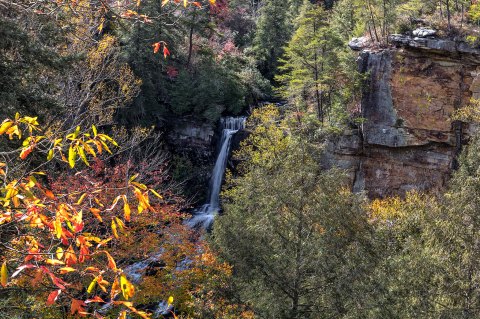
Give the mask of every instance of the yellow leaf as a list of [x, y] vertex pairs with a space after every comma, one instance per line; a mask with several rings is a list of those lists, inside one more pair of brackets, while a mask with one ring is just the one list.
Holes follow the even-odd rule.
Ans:
[[76, 149], [80, 157], [87, 166], [90, 166], [86, 157], [85, 152], [83, 148], [84, 147], [79, 146], [78, 145]]
[[70, 145], [68, 155], [68, 162], [71, 168], [73, 168], [75, 166], [76, 154], [75, 149], [74, 151], [73, 145]]
[[188, 0], [185, 0], [183, 1], [184, 7], [187, 7], [188, 3]]
[[76, 204], [79, 205], [81, 205], [83, 201], [87, 194], [88, 193], [83, 193], [78, 200]]
[[124, 274], [122, 274], [120, 278], [120, 285], [124, 298], [127, 300], [132, 297], [133, 297], [134, 293], [134, 286], [129, 282]]
[[92, 125], [92, 130], [94, 134], [95, 138], [97, 135], [97, 129], [95, 125]]
[[46, 259], [45, 262], [50, 265], [62, 265], [65, 263], [61, 261], [60, 260], [52, 259], [51, 259]]
[[216, 0], [209, 0], [209, 1], [211, 5], [215, 5], [216, 4]]
[[71, 272], [76, 271], [76, 269], [71, 267], [63, 267], [59, 269], [59, 273], [62, 274], [68, 273]]
[[124, 217], [127, 222], [131, 221], [130, 220], [131, 210], [129, 205], [127, 201], [127, 199], [125, 195], [123, 195], [124, 205]]
[[123, 221], [122, 221], [117, 217], [115, 217], [115, 220], [118, 225], [118, 226], [120, 229], [120, 231], [124, 232], [124, 225]]
[[58, 219], [54, 221], [54, 231], [56, 235], [57, 238], [60, 239], [62, 235], [62, 228], [61, 221]]
[[173, 296], [171, 296], [169, 297], [167, 302], [169, 306], [173, 304], [174, 299]]
[[56, 255], [57, 259], [62, 259], [62, 258], [64, 254], [64, 250], [60, 247], [59, 246], [56, 250]]
[[88, 292], [89, 294], [92, 293], [92, 292], [95, 287], [97, 281], [97, 277], [96, 279], [95, 277], [89, 285], [87, 290], [87, 294]]
[[54, 149], [50, 149], [48, 152], [47, 157], [47, 161], [49, 161], [53, 159], [54, 153]]
[[10, 120], [6, 120], [1, 124], [0, 129], [0, 135], [4, 134], [11, 126], [13, 126], [14, 123]]
[[113, 219], [112, 218], [111, 226], [112, 232], [115, 237], [116, 238], [118, 239], [119, 237], [117, 231], [117, 227]]
[[164, 6], [170, 1], [168, 0], [162, 0], [162, 4], [160, 5]]
[[3, 287], [5, 287], [7, 284], [7, 276], [8, 278], [7, 270], [6, 261], [4, 261], [1, 267], [0, 274], [0, 282]]
[[162, 197], [159, 193], [152, 189], [149, 190], [154, 194], [154, 195], [160, 199], [163, 199], [163, 195]]

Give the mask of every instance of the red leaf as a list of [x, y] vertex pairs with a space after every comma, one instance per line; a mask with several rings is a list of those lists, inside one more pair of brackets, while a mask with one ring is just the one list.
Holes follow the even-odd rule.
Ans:
[[170, 53], [167, 47], [166, 46], [165, 44], [163, 50], [164, 58], [165, 58], [170, 55]]
[[17, 276], [20, 272], [24, 270], [25, 269], [33, 268], [37, 267], [31, 264], [27, 264], [25, 265], [19, 266], [15, 272], [13, 273], [11, 277], [13, 278]]
[[48, 306], [54, 304], [58, 297], [61, 292], [61, 289], [59, 289], [50, 293], [47, 299], [46, 305]]

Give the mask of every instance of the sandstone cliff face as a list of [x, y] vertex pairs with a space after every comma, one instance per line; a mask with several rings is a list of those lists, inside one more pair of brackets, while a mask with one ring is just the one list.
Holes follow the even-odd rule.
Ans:
[[355, 191], [365, 190], [370, 197], [382, 197], [390, 195], [401, 195], [411, 189], [426, 190], [438, 190], [444, 186], [455, 165], [455, 158], [460, 150], [462, 144], [468, 137], [468, 125], [464, 123], [453, 123], [450, 118], [454, 110], [466, 105], [472, 97], [480, 99], [480, 51], [472, 48], [464, 43], [432, 38], [414, 38], [406, 36], [395, 35], [390, 38], [393, 47], [382, 50], [367, 50], [360, 52], [359, 65], [361, 71], [367, 74], [368, 79], [364, 89], [361, 109], [364, 120], [358, 132], [352, 132], [343, 136], [331, 146], [336, 162], [342, 167], [349, 168], [351, 172], [352, 184]]

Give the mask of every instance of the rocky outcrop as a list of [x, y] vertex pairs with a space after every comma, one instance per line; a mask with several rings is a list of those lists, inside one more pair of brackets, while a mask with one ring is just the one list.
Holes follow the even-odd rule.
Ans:
[[433, 33], [425, 29], [420, 38], [401, 35], [390, 36], [391, 47], [383, 50], [363, 50], [359, 56], [359, 66], [361, 71], [367, 75], [361, 106], [363, 121], [357, 134], [348, 133], [330, 147], [338, 165], [350, 169], [353, 189], [357, 191], [364, 190], [372, 197], [382, 197], [390, 195], [402, 194], [411, 189], [428, 190], [437, 190], [443, 188], [455, 165], [455, 159], [468, 136], [469, 128], [467, 124], [451, 121], [451, 115], [455, 110], [464, 106], [473, 98], [480, 98], [480, 51], [463, 42], [432, 38]]

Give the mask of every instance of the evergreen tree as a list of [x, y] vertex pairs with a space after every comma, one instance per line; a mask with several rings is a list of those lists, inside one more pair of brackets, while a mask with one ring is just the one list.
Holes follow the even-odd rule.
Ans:
[[344, 318], [360, 312], [365, 300], [362, 291], [362, 278], [368, 277], [371, 253], [369, 249], [371, 231], [366, 219], [362, 198], [353, 194], [343, 186], [344, 177], [338, 170], [321, 171], [318, 165], [318, 148], [295, 135], [286, 133], [291, 130], [284, 124], [279, 125], [278, 113], [272, 106], [254, 112], [252, 121], [258, 123], [239, 156], [246, 160], [241, 167], [243, 175], [235, 179], [228, 185], [232, 188], [225, 192], [225, 214], [217, 219], [213, 232], [213, 239], [223, 256], [234, 266], [240, 298], [251, 305], [261, 318]]
[[277, 72], [278, 60], [283, 54], [283, 48], [290, 38], [292, 30], [290, 11], [290, 5], [289, 1], [281, 0], [264, 0], [260, 11], [260, 15], [257, 22], [257, 27], [253, 43], [254, 52], [259, 65], [259, 69], [264, 76], [269, 80], [273, 80], [274, 76]]

